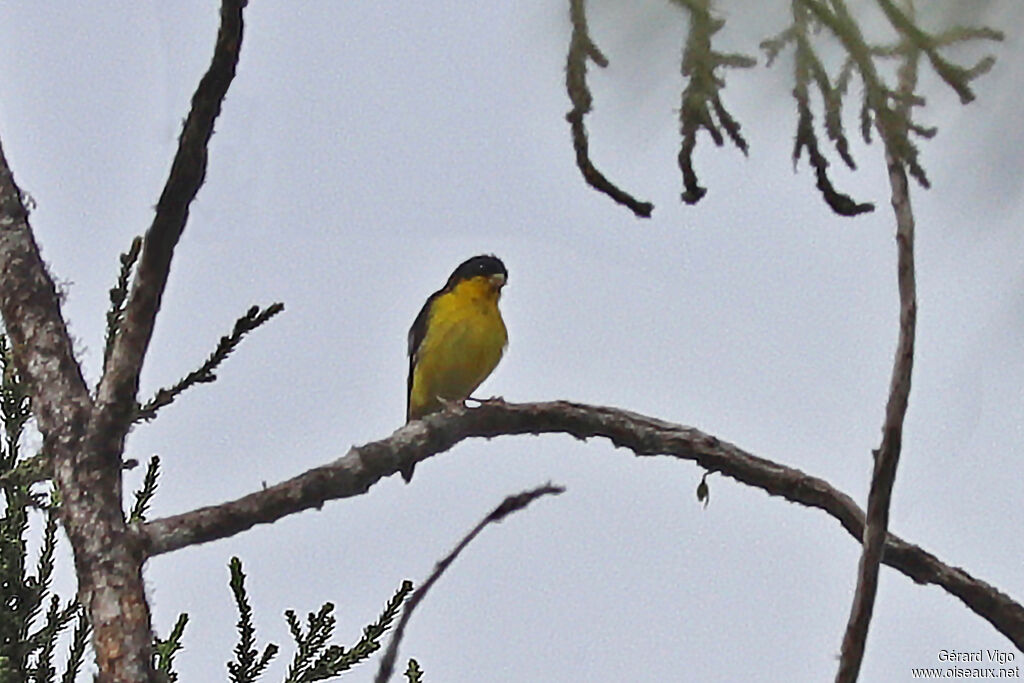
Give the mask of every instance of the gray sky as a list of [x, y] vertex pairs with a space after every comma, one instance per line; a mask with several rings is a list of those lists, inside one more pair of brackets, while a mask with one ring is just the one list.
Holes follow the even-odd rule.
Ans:
[[[162, 455], [165, 473], [151, 515], [164, 516], [239, 496], [333, 459], [352, 445], [390, 434], [404, 418], [406, 330], [424, 300], [462, 259], [480, 252], [498, 253], [511, 271], [502, 306], [512, 339], [505, 360], [480, 392], [517, 401], [567, 399], [619, 406], [697, 427], [760, 455], [819, 475], [863, 503], [883, 412], [896, 333], [895, 247], [880, 148], [855, 147], [861, 173], [836, 172], [837, 185], [879, 205], [868, 217], [839, 220], [821, 203], [805, 164], [794, 175], [789, 155], [795, 125], [782, 74], [731, 73], [725, 96], [753, 145], [749, 159], [702, 139], [696, 160], [709, 194], [697, 208], [679, 205], [676, 122], [682, 18], [662, 3], [592, 2], [591, 28], [612, 66], [592, 76], [597, 112], [589, 118], [593, 158], [616, 182], [657, 205], [653, 220], [641, 221], [584, 185], [573, 163], [562, 83], [568, 22], [562, 2], [451, 3], [286, 2], [252, 1], [242, 60], [211, 146], [211, 166], [180, 247], [142, 381], [146, 396], [196, 367], [250, 304], [285, 301], [286, 312], [243, 344], [211, 385], [197, 388], [131, 436], [128, 456]], [[419, 582], [463, 534], [507, 494], [551, 480], [569, 489], [482, 533], [430, 594], [411, 621], [400, 655], [417, 657], [431, 681], [828, 680], [833, 674], [854, 585], [859, 548], [833, 519], [713, 476], [710, 507], [703, 511], [693, 495], [702, 471], [673, 459], [637, 459], [606, 444], [548, 436], [469, 441], [421, 465], [410, 487], [394, 476], [363, 495], [225, 541], [156, 558], [146, 571], [157, 629], [165, 634], [181, 610], [192, 616], [177, 665], [184, 681], [222, 680], [236, 633], [226, 563], [235, 553], [244, 560], [260, 641], [277, 641], [285, 651], [268, 680], [278, 680], [292, 651], [281, 612], [337, 603], [340, 641], [351, 645], [405, 577]], [[915, 192], [920, 315], [914, 384], [891, 523], [892, 531], [1022, 599], [1020, 510], [1024, 432], [1024, 233], [1021, 229], [1024, 142], [1019, 122], [1024, 58], [1013, 34], [968, 108], [928, 76], [930, 107], [922, 119], [941, 131], [922, 151], [935, 189]], [[120, 252], [148, 226], [192, 92], [210, 57], [218, 17], [214, 1], [167, 3], [7, 3], [0, 31], [0, 134], [19, 183], [38, 203], [31, 219], [46, 260], [68, 291], [65, 312], [90, 381], [99, 375], [107, 294]], [[939, 666], [938, 650], [1014, 647], [951, 596], [884, 569], [862, 677], [864, 681], [909, 681], [911, 667]], [[733, 10], [730, 20], [773, 34], [784, 20], [767, 10], [746, 21]], [[723, 34], [729, 45], [755, 51], [757, 38], [739, 28]], [[987, 2], [993, 23], [1007, 28], [1011, 2]], [[376, 666], [364, 666], [346, 680], [369, 680]]]

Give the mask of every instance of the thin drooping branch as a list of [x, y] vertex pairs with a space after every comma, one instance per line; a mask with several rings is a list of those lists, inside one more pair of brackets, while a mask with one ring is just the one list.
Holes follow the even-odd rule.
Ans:
[[601, 67], [608, 66], [608, 60], [590, 38], [585, 11], [585, 0], [570, 0], [570, 15], [572, 30], [566, 68], [566, 88], [573, 107], [566, 115], [566, 119], [570, 124], [577, 165], [587, 183], [597, 190], [630, 209], [636, 216], [647, 218], [651, 216], [653, 204], [638, 200], [614, 184], [595, 167], [590, 159], [588, 138], [584, 118], [592, 110], [592, 96], [586, 81], [588, 59]]
[[131, 424], [136, 404], [139, 377], [169, 273], [174, 250], [187, 222], [190, 205], [205, 180], [208, 157], [208, 144], [226, 93], [235, 75], [243, 36], [243, 10], [248, 0], [224, 0], [221, 7], [221, 21], [212, 62], [193, 95], [190, 111], [186, 119], [168, 178], [157, 204], [153, 222], [145, 235], [138, 268], [119, 328], [97, 391], [95, 426], [91, 431], [124, 435]]
[[[859, 562], [857, 586], [842, 646], [840, 662], [836, 678], [837, 683], [852, 683], [857, 680], [863, 657], [877, 590], [879, 571], [887, 535], [892, 493], [901, 452], [903, 425], [908, 406], [912, 374], [917, 311], [914, 254], [914, 222], [906, 170], [898, 155], [886, 145], [886, 155], [891, 191], [891, 201], [896, 219], [897, 277], [900, 307], [899, 332], [883, 426], [881, 444], [874, 454], [874, 468], [868, 499], [862, 554]], [[902, 116], [895, 120], [909, 121], [911, 104], [917, 81], [918, 51], [910, 48], [898, 74]], [[896, 136], [880, 131], [883, 139], [890, 140]], [[884, 126], [884, 119], [878, 119], [877, 126]], [[912, 12], [912, 0], [908, 0], [909, 8]]]
[[80, 602], [88, 611], [99, 681], [106, 683], [150, 680], [150, 622], [141, 573], [142, 555], [126, 528], [120, 506], [119, 469], [112, 475], [106, 459], [86, 447], [85, 430], [94, 406], [72, 350], [55, 287], [35, 243], [22, 197], [0, 146], [0, 308], [18, 371], [28, 384], [33, 411], [52, 466], [51, 474], [61, 494], [60, 518], [73, 548]]
[[[346, 455], [327, 465], [313, 469], [290, 480], [227, 503], [149, 522], [138, 529], [150, 556], [230, 536], [304, 510], [321, 507], [326, 501], [360, 495], [380, 480], [412, 464], [445, 451], [466, 438], [521, 434], [564, 433], [582, 440], [602, 436], [640, 456], [663, 455], [692, 461], [707, 471], [719, 473], [795, 503], [822, 510], [834, 518], [860, 543], [864, 529], [864, 513], [850, 497], [821, 479], [752, 454], [698, 430], [619, 409], [566, 402], [515, 404], [493, 401], [476, 408], [455, 408], [406, 425], [386, 439], [351, 448]], [[888, 533], [883, 561], [918, 583], [938, 585], [964, 602], [967, 607], [984, 618], [1020, 648], [1024, 648], [1024, 607], [995, 588], [958, 568], [948, 566], [921, 548]]]
[[382, 659], [375, 679], [376, 683], [385, 683], [391, 678], [399, 645], [403, 637], [405, 628], [414, 610], [426, 594], [458, 556], [488, 524], [500, 522], [509, 515], [524, 508], [535, 500], [545, 495], [557, 495], [564, 492], [565, 488], [549, 484], [509, 496], [473, 528], [446, 557], [437, 563], [433, 571], [426, 581], [418, 587], [404, 607], [402, 616], [393, 632], [387, 649]]

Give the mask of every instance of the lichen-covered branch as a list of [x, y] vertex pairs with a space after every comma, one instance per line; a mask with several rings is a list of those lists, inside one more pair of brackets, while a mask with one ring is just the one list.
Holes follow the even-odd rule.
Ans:
[[637, 199], [614, 184], [596, 168], [590, 158], [588, 137], [584, 119], [592, 108], [592, 97], [586, 78], [588, 60], [604, 68], [609, 62], [590, 37], [586, 19], [585, 0], [569, 0], [572, 31], [566, 66], [566, 89], [573, 106], [565, 118], [570, 124], [577, 165], [588, 184], [631, 210], [636, 216], [646, 218], [651, 216], [654, 205]]
[[[828, 7], [823, 0], [798, 0], [814, 15], [815, 19], [828, 28], [843, 45], [863, 82], [864, 96], [861, 112], [862, 131], [867, 142], [869, 138], [870, 125], [872, 121], [882, 137], [886, 150], [899, 160], [923, 187], [930, 187], [925, 171], [918, 161], [918, 149], [909, 137], [911, 109], [899, 107], [899, 99], [891, 88], [887, 86], [876, 67], [872, 48], [865, 39], [858, 24], [847, 8], [844, 0], [831, 0]], [[906, 97], [915, 97], [910, 92]]]
[[[512, 404], [492, 400], [476, 408], [456, 407], [404, 426], [387, 438], [352, 448], [343, 457], [284, 482], [227, 503], [153, 521], [137, 528], [142, 542], [151, 556], [230, 536], [300, 511], [321, 507], [326, 501], [360, 495], [380, 480], [412, 464], [445, 451], [466, 438], [521, 434], [562, 433], [581, 439], [604, 437], [640, 456], [664, 455], [692, 461], [701, 467], [798, 504], [822, 510], [834, 518], [860, 543], [864, 528], [864, 513], [850, 497], [821, 479], [752, 454], [698, 430], [619, 409], [566, 402]], [[1024, 607], [996, 589], [961, 569], [947, 565], [921, 548], [887, 534], [883, 561], [917, 582], [939, 585], [989, 622], [1018, 647], [1024, 648]]]
[[[793, 155], [795, 164], [805, 149], [816, 176], [816, 185], [828, 205], [839, 215], [852, 216], [875, 209], [872, 203], [860, 202], [836, 190], [828, 173], [829, 160], [821, 150], [813, 123], [810, 87], [812, 83], [821, 96], [825, 130], [838, 155], [850, 169], [856, 168], [842, 124], [842, 111], [850, 80], [855, 73], [863, 83], [863, 96], [860, 107], [860, 127], [865, 143], [870, 143], [872, 128], [880, 130], [886, 148], [924, 188], [930, 187], [927, 175], [919, 160], [919, 152], [911, 136], [930, 138], [936, 134], [935, 128], [919, 124], [913, 117], [913, 107], [923, 105], [925, 100], [912, 91], [908, 92], [888, 86], [875, 64], [875, 59], [905, 58], [909, 49], [927, 54], [934, 69], [960, 96], [965, 103], [974, 98], [968, 83], [992, 67], [995, 58], [987, 57], [971, 68], [959, 67], [939, 55], [940, 48], [972, 40], [1002, 40], [1002, 33], [986, 27], [957, 27], [932, 35], [918, 28], [911, 17], [888, 0], [876, 0], [901, 40], [894, 45], [868, 43], [844, 0], [791, 0], [793, 22], [779, 34], [761, 42], [770, 66], [785, 47], [793, 44], [795, 58], [793, 95], [797, 105], [797, 131]], [[848, 54], [833, 84], [829, 78], [812, 39], [818, 26], [825, 26]]]
[[[821, 94], [824, 130], [841, 160], [851, 169], [857, 168], [843, 126], [842, 111], [850, 80], [855, 73], [863, 83], [863, 96], [860, 107], [861, 132], [866, 143], [870, 143], [873, 126], [884, 132], [884, 144], [923, 188], [930, 184], [913, 137], [932, 138], [936, 129], [914, 121], [913, 108], [903, 106], [907, 97], [913, 106], [922, 106], [925, 100], [914, 93], [901, 93], [888, 85], [877, 69], [874, 60], [904, 56], [908, 48], [925, 53], [936, 73], [967, 103], [974, 98], [969, 82], [990, 70], [995, 60], [989, 55], [967, 68], [943, 58], [940, 49], [967, 41], [1004, 39], [1002, 32], [986, 27], [954, 27], [931, 34], [925, 31], [891, 0], [875, 0], [901, 40], [895, 47], [866, 41], [845, 0], [791, 0], [793, 23], [778, 34], [761, 42], [770, 66], [785, 47], [795, 45], [794, 94], [797, 106], [797, 131], [793, 156], [796, 163], [805, 151], [815, 174], [816, 186], [826, 202], [838, 215], [853, 216], [874, 210], [874, 203], [858, 201], [836, 189], [829, 174], [829, 161], [816, 136], [810, 93], [811, 85]], [[713, 49], [712, 38], [727, 22], [713, 15], [713, 0], [672, 0], [690, 15], [680, 71], [686, 81], [679, 110], [681, 142], [677, 159], [683, 178], [682, 200], [691, 205], [701, 200], [708, 190], [700, 184], [692, 159], [700, 130], [706, 131], [717, 146], [724, 145], [726, 137], [746, 155], [748, 147], [739, 123], [725, 105], [720, 94], [726, 85], [721, 69], [754, 66], [755, 60], [744, 54], [719, 52]], [[570, 123], [577, 163], [587, 183], [633, 210], [639, 216], [649, 216], [653, 205], [635, 199], [608, 180], [591, 162], [584, 118], [592, 109], [592, 98], [586, 79], [588, 59], [603, 67], [609, 62], [589, 37], [584, 0], [569, 0], [572, 34], [566, 68], [566, 87], [574, 108], [565, 116]], [[810, 36], [824, 25], [848, 54], [833, 84]]]
[[734, 145], [746, 155], [749, 147], [740, 131], [741, 127], [722, 102], [720, 93], [725, 86], [725, 80], [716, 73], [720, 68], [748, 68], [756, 65], [756, 60], [746, 55], [714, 51], [711, 38], [726, 24], [723, 20], [711, 17], [710, 0], [674, 0], [688, 12], [690, 21], [681, 63], [681, 73], [688, 83], [682, 92], [679, 118], [682, 141], [677, 161], [683, 176], [684, 190], [681, 197], [686, 204], [695, 204], [707, 193], [706, 188], [701, 186], [694, 168], [692, 155], [697, 143], [697, 134], [702, 128], [708, 132], [717, 146], [725, 144], [722, 129]]
[[852, 169], [856, 168], [842, 124], [842, 99], [846, 91], [850, 73], [849, 62], [839, 74], [836, 85], [832, 85], [825, 69], [811, 41], [809, 10], [798, 0], [793, 0], [791, 9], [793, 17], [792, 25], [778, 37], [761, 43], [771, 62], [787, 42], [793, 42], [795, 51], [793, 95], [797, 106], [797, 129], [793, 152], [794, 167], [805, 149], [816, 176], [816, 185], [828, 205], [839, 215], [850, 216], [873, 211], [874, 204], [858, 202], [848, 195], [836, 190], [828, 174], [829, 161], [820, 150], [814, 126], [809, 90], [812, 81], [822, 96], [826, 131], [841, 159]]
[[939, 54], [938, 48], [944, 45], [975, 39], [1003, 40], [1003, 33], [989, 28], [963, 29], [946, 32], [940, 36], [932, 36], [921, 29], [914, 23], [912, 6], [908, 11], [903, 11], [890, 0], [876, 0], [893, 27], [907, 40], [909, 49], [924, 52], [936, 73], [958, 94], [962, 103], [966, 104], [974, 100], [975, 96], [968, 82], [989, 71], [994, 64], [994, 57], [986, 56], [973, 66], [965, 68], [948, 61]]

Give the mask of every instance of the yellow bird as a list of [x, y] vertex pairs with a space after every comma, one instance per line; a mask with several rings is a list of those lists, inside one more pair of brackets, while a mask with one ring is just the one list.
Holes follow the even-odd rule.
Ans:
[[[492, 255], [480, 255], [466, 260], [454, 270], [444, 287], [429, 297], [417, 316], [410, 330], [408, 339], [409, 371], [407, 385], [407, 423], [444, 408], [445, 404], [465, 400], [490, 375], [500, 360], [507, 344], [507, 331], [498, 307], [501, 291], [507, 279], [507, 270], [501, 260]], [[414, 465], [402, 470], [402, 475], [406, 482], [411, 481]]]

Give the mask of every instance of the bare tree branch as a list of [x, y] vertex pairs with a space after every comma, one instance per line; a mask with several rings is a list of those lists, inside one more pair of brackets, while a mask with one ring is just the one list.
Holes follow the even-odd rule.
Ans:
[[[822, 479], [754, 455], [701, 431], [619, 409], [566, 402], [511, 404], [493, 400], [473, 409], [457, 407], [402, 427], [386, 439], [351, 448], [347, 454], [332, 463], [311, 470], [292, 479], [231, 502], [149, 522], [137, 529], [150, 556], [226, 537], [303, 510], [322, 507], [325, 501], [360, 495], [384, 477], [448, 449], [465, 438], [516, 434], [566, 433], [580, 439], [603, 437], [642, 456], [666, 455], [696, 462], [699, 466], [799, 504], [822, 510], [837, 520], [859, 543], [864, 533], [864, 513], [851, 498]], [[949, 566], [921, 548], [888, 533], [883, 561], [918, 583], [939, 585], [989, 622], [1020, 648], [1024, 648], [1024, 607], [990, 585], [975, 578], [962, 569]]]
[[509, 515], [524, 508], [535, 500], [545, 495], [563, 493], [565, 488], [549, 484], [509, 496], [470, 531], [447, 556], [437, 563], [434, 570], [425, 582], [417, 588], [404, 607], [402, 616], [394, 630], [387, 649], [381, 661], [375, 681], [379, 683], [385, 683], [391, 678], [399, 645], [403, 637], [405, 628], [413, 611], [433, 585], [475, 537], [489, 524], [499, 522]]
[[607, 59], [592, 40], [589, 35], [585, 10], [585, 0], [569, 0], [572, 30], [566, 68], [566, 86], [573, 108], [566, 115], [566, 119], [570, 124], [577, 165], [588, 184], [631, 210], [639, 217], [650, 217], [654, 204], [638, 200], [612, 183], [593, 164], [589, 155], [589, 146], [584, 117], [592, 110], [592, 96], [586, 81], [587, 61], [592, 61], [603, 68], [609, 64]]
[[[886, 142], [886, 154], [891, 190], [891, 201], [896, 218], [897, 274], [900, 308], [899, 333], [883, 427], [881, 444], [874, 454], [874, 469], [868, 499], [862, 554], [859, 562], [857, 586], [842, 646], [840, 663], [836, 678], [837, 683], [853, 683], [858, 679], [877, 590], [879, 568], [886, 540], [893, 485], [901, 453], [903, 425], [908, 406], [912, 373], [917, 311], [914, 254], [914, 222], [906, 170], [898, 154], [888, 143], [898, 135], [881, 129], [888, 121], [909, 121], [912, 96], [916, 87], [918, 51], [910, 48], [899, 72], [900, 117], [896, 119], [875, 119], [881, 135]], [[907, 0], [908, 10], [913, 11], [913, 0]]]

